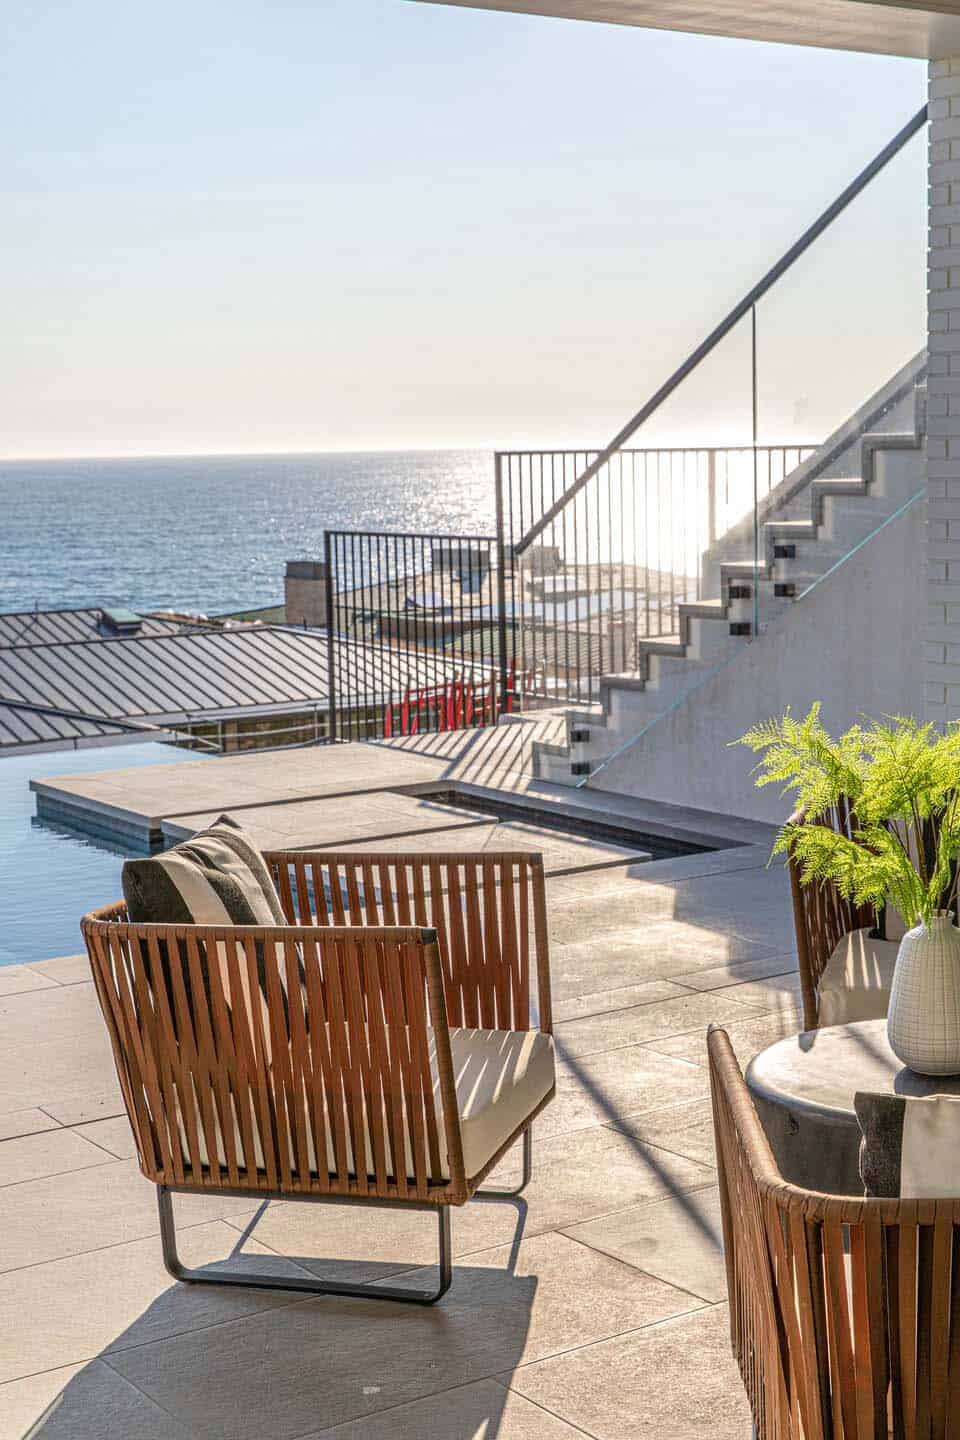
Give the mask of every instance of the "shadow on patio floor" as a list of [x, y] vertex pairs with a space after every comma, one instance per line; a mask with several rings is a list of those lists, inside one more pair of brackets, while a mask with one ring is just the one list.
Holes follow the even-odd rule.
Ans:
[[[520, 1203], [513, 1246], [489, 1253], [489, 1263], [455, 1264], [453, 1287], [437, 1306], [428, 1308], [335, 1297], [303, 1297], [295, 1293], [171, 1284], [99, 1357], [79, 1368], [46, 1410], [23, 1434], [31, 1440], [212, 1440], [286, 1440], [318, 1436], [334, 1425], [341, 1440], [430, 1440], [496, 1440], [510, 1395], [488, 1377], [513, 1370], [523, 1359], [538, 1282], [535, 1276], [515, 1273], [525, 1209]], [[398, 1262], [363, 1263], [299, 1256], [281, 1259], [257, 1246], [258, 1253], [240, 1253], [256, 1223], [238, 1236], [232, 1255], [207, 1268], [308, 1272], [336, 1280], [376, 1283], [402, 1273]], [[434, 1271], [407, 1270], [401, 1283], [433, 1284]]]

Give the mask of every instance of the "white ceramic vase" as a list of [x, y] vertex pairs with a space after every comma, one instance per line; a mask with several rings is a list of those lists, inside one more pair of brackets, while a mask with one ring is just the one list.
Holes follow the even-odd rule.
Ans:
[[928, 925], [921, 924], [906, 932], [901, 941], [893, 977], [887, 1023], [888, 1040], [894, 1053], [912, 1070], [925, 1075], [960, 1074], [960, 931], [954, 926], [949, 912], [936, 912]]

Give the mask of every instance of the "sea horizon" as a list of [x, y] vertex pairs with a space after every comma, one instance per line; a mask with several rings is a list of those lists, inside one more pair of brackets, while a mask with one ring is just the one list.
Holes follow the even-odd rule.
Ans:
[[215, 614], [281, 603], [286, 560], [322, 557], [324, 529], [412, 530], [493, 534], [494, 507], [492, 451], [447, 449], [405, 450], [347, 451], [0, 460], [0, 503], [5, 517], [0, 537], [0, 612], [114, 604], [141, 610], [171, 608]]

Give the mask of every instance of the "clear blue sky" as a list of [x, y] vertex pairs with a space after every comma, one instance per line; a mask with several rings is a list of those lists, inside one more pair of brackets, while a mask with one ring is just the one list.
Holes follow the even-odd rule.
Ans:
[[[0, 58], [0, 205], [4, 277], [0, 307], [1, 452], [9, 456], [482, 446], [606, 439], [749, 283], [924, 100], [925, 69], [920, 63], [385, 0], [174, 0], [152, 7], [113, 0], [5, 0]], [[923, 295], [911, 258], [922, 238], [924, 195], [920, 154], [890, 181], [882, 208], [909, 275], [872, 245], [866, 215], [855, 226], [878, 307]], [[836, 351], [831, 327], [862, 335], [864, 318], [844, 320], [844, 259], [815, 290], [821, 305], [804, 360]], [[809, 399], [785, 410], [802, 429]]]

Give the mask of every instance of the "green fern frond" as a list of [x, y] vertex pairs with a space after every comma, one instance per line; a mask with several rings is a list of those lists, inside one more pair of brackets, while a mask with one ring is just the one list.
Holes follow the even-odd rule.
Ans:
[[[799, 721], [787, 709], [781, 718], [763, 720], [737, 741], [761, 756], [755, 769], [757, 786], [779, 784], [783, 795], [793, 794], [804, 823], [787, 822], [779, 832], [771, 855], [787, 853], [797, 862], [803, 884], [831, 882], [843, 897], [858, 906], [878, 908], [891, 901], [912, 925], [954, 898], [960, 849], [960, 724], [952, 725], [944, 735], [910, 717], [894, 716], [853, 725], [835, 741], [821, 724], [819, 702]], [[822, 821], [841, 802], [850, 804], [858, 828], [848, 837]]]

